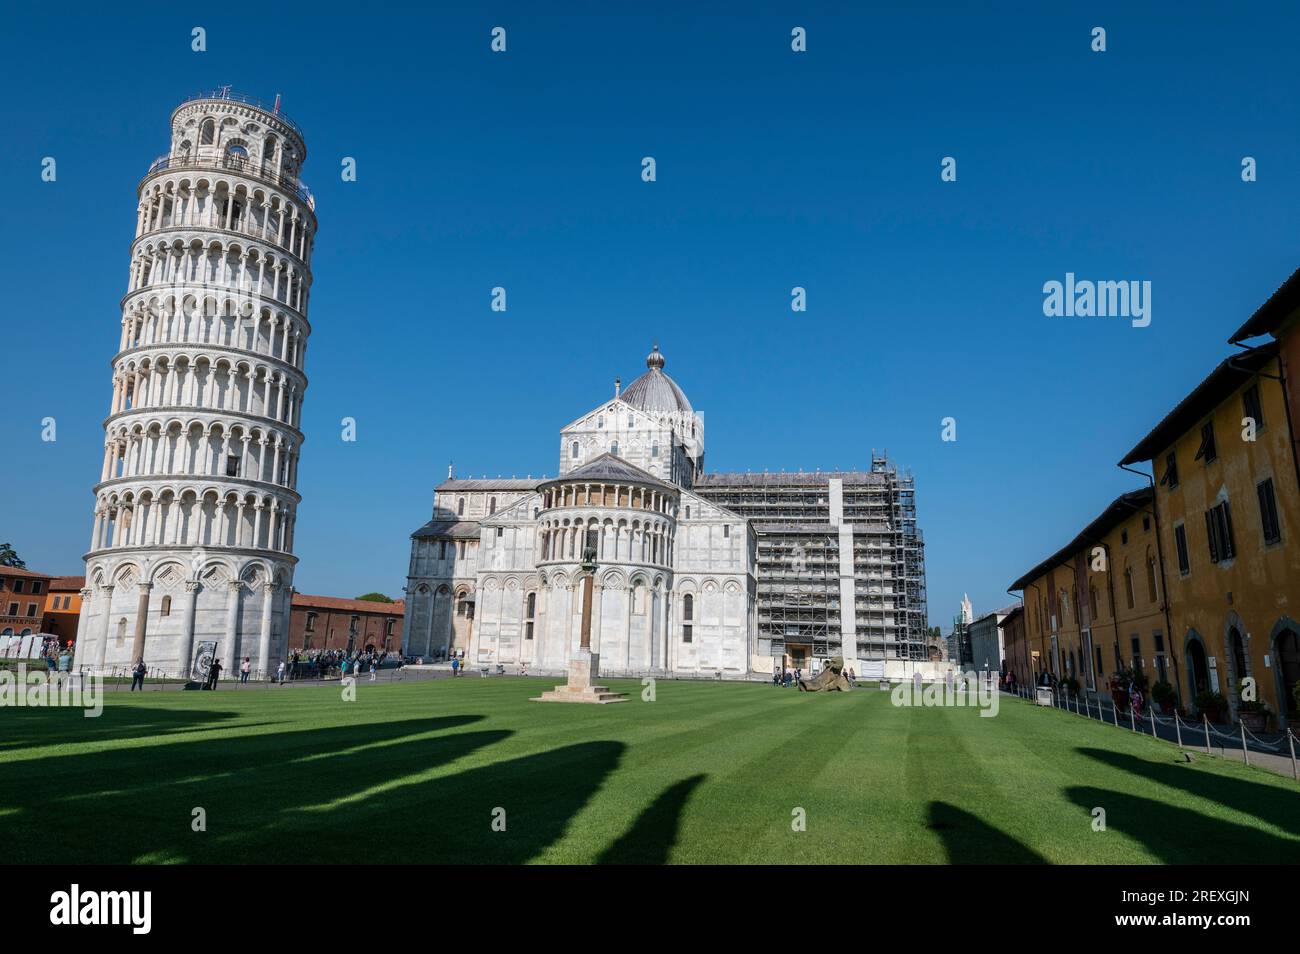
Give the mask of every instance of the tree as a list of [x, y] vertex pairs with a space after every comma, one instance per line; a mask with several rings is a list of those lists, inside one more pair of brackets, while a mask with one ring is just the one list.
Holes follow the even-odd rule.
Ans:
[[0, 566], [21, 569], [26, 569], [26, 563], [21, 559], [13, 548], [10, 543], [0, 544]]
[[372, 592], [357, 597], [356, 599], [363, 601], [367, 601], [383, 603], [395, 603], [396, 601], [384, 594], [377, 592]]

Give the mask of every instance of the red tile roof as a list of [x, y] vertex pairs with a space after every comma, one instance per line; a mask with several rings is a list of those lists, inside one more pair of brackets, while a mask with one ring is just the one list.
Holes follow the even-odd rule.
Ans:
[[292, 599], [293, 607], [323, 609], [394, 616], [404, 616], [404, 601], [400, 600], [390, 603], [305, 594], [294, 592]]

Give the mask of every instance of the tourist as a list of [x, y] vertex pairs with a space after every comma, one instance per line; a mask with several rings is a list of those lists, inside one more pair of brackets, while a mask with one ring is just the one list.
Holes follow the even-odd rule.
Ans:
[[1144, 698], [1142, 693], [1135, 680], [1129, 687], [1129, 698], [1131, 707], [1135, 716], [1140, 719], [1143, 715], [1143, 708]]
[[282, 686], [285, 681], [286, 666], [285, 662], [282, 658], [278, 663], [277, 672], [277, 676], [278, 684]]
[[772, 680], [772, 685], [775, 687], [780, 687], [781, 679], [781, 673], [774, 669]]
[[220, 674], [223, 667], [219, 659], [214, 658], [209, 666], [207, 688], [211, 690], [215, 691]]
[[244, 657], [240, 667], [240, 680], [241, 684], [245, 684], [248, 682], [251, 669], [251, 657]]
[[376, 681], [377, 677], [378, 663], [373, 657], [370, 662], [369, 675], [369, 681], [372, 682]]
[[135, 691], [137, 688], [143, 692], [143, 684], [147, 669], [142, 659], [136, 662], [136, 664], [132, 671], [132, 681], [130, 691]]
[[857, 683], [857, 678], [854, 669], [850, 668], [848, 671], [848, 679], [850, 686], [856, 687]]
[[453, 657], [451, 665], [453, 678], [457, 676], [460, 664], [459, 658]]

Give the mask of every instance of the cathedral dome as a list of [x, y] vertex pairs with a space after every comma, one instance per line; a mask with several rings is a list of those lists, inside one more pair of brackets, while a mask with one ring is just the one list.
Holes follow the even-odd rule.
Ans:
[[620, 395], [622, 401], [648, 413], [676, 412], [692, 414], [693, 410], [685, 394], [675, 381], [663, 372], [664, 356], [655, 345], [646, 362], [648, 370], [629, 385]]

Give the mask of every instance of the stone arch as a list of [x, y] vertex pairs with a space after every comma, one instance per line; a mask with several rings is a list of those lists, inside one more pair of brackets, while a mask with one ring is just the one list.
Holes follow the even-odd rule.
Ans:
[[1275, 623], [1270, 632], [1268, 645], [1273, 661], [1273, 667], [1277, 695], [1279, 724], [1285, 719], [1300, 721], [1300, 708], [1294, 695], [1295, 688], [1300, 682], [1300, 623], [1287, 616], [1283, 616]]

